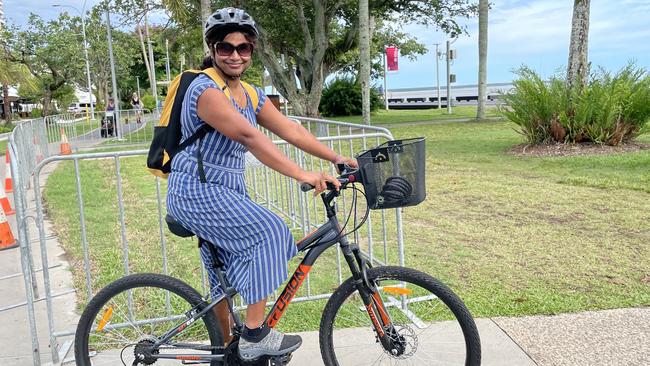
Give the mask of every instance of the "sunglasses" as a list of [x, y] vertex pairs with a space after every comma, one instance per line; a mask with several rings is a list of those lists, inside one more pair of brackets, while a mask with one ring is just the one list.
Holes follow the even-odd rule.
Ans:
[[216, 53], [220, 56], [228, 56], [232, 55], [235, 50], [238, 54], [243, 57], [248, 57], [252, 54], [254, 47], [252, 43], [243, 43], [236, 46], [230, 43], [226, 42], [217, 42], [214, 47]]

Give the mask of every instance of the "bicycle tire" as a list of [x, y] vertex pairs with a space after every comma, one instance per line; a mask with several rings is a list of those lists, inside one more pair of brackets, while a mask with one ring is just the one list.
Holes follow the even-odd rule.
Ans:
[[[349, 278], [335, 291], [326, 304], [321, 320], [319, 336], [322, 359], [327, 366], [333, 366], [362, 365], [360, 360], [374, 358], [373, 353], [380, 355], [372, 364], [381, 364], [384, 356], [388, 364], [400, 364], [399, 359], [384, 351], [380, 343], [376, 342], [376, 333], [367, 331], [371, 323], [368, 314], [364, 309], [357, 314], [357, 310], [359, 303], [363, 308], [363, 303], [358, 295], [356, 286], [353, 278]], [[448, 321], [428, 324], [432, 329], [441, 325], [459, 325], [460, 329], [456, 332], [458, 342], [462, 338], [465, 345], [465, 356], [463, 362], [455, 363], [473, 366], [480, 365], [481, 355], [479, 334], [471, 314], [458, 296], [453, 293], [449, 288], [438, 280], [425, 273], [409, 268], [389, 266], [384, 266], [368, 269], [367, 273], [369, 281], [380, 285], [385, 281], [394, 281], [398, 283], [405, 283], [431, 293], [435, 298], [429, 295], [429, 301], [443, 304], [449, 311], [449, 317], [453, 317], [456, 323]], [[366, 340], [369, 332], [373, 338], [368, 341], [367, 348], [362, 348], [364, 344], [358, 345], [349, 344], [357, 341], [363, 332], [356, 328], [351, 332], [342, 328], [338, 333], [336, 341], [343, 345], [335, 348], [334, 326], [338, 315], [341, 323], [354, 323], [355, 316], [367, 318]], [[438, 364], [418, 358], [419, 359], [406, 359], [405, 363], [421, 365]], [[430, 353], [438, 351], [433, 347], [428, 347], [425, 354], [428, 358]], [[414, 298], [410, 304], [411, 310], [420, 305]], [[407, 333], [408, 327], [397, 324], [396, 327]], [[418, 335], [409, 333], [413, 338], [417, 349]], [[390, 311], [395, 312], [400, 311], [395, 305]], [[348, 319], [348, 313], [353, 313], [352, 318]], [[346, 350], [351, 355], [342, 355]], [[393, 324], [400, 322], [393, 318]], [[455, 348], [462, 349], [462, 343]], [[449, 357], [449, 355], [443, 355], [439, 357]], [[403, 300], [397, 304], [404, 304]], [[427, 297], [418, 297], [419, 300]], [[389, 287], [384, 287], [387, 292]], [[339, 355], [335, 352], [339, 349]], [[409, 289], [407, 284], [404, 288]], [[422, 330], [421, 335], [426, 332]], [[342, 310], [345, 305], [346, 309]]]
[[[113, 282], [98, 292], [87, 305], [78, 324], [75, 335], [75, 358], [77, 366], [91, 366], [89, 343], [90, 332], [99, 314], [108, 302], [126, 293], [133, 297], [132, 292], [141, 289], [158, 289], [167, 291], [171, 294], [176, 295], [175, 302], [187, 302], [185, 312], [197, 306], [207, 305], [198, 292], [193, 288], [182, 281], [175, 278], [160, 274], [143, 273], [126, 276]], [[192, 326], [203, 323], [212, 346], [223, 346], [223, 339], [217, 319], [213, 312], [209, 310], [202, 319], [202, 322], [196, 321]], [[211, 365], [220, 365], [220, 362], [213, 361]], [[211, 353], [215, 354], [219, 352], [213, 349]], [[119, 360], [110, 364], [120, 364]], [[111, 315], [113, 311], [111, 305]]]

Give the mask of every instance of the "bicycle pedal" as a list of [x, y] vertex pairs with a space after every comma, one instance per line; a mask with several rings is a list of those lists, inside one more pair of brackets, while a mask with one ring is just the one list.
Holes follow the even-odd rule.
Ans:
[[283, 366], [289, 363], [292, 358], [292, 353], [289, 353], [284, 355], [272, 357], [269, 360], [269, 365], [272, 366]]

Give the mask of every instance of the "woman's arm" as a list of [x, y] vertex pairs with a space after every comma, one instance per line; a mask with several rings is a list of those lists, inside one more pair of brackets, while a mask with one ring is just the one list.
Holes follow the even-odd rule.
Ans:
[[286, 141], [293, 145], [310, 154], [331, 162], [337, 164], [343, 162], [356, 168], [357, 164], [355, 160], [341, 156], [336, 153], [327, 146], [321, 142], [305, 128], [301, 124], [293, 122], [280, 113], [271, 103], [265, 103], [257, 116], [259, 124], [268, 129]]
[[306, 172], [281, 152], [270, 139], [259, 130], [251, 125], [240, 113], [236, 111], [224, 93], [208, 87], [200, 96], [197, 103], [197, 114], [204, 121], [229, 138], [242, 144], [259, 160], [267, 166], [285, 175], [302, 182], [306, 182], [316, 187], [316, 192], [323, 191], [326, 187], [325, 181], [329, 181], [338, 187], [339, 183], [334, 177], [321, 173]]

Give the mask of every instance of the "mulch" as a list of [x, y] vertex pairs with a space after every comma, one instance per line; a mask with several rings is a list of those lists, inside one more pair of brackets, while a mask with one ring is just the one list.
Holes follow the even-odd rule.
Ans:
[[611, 146], [602, 144], [590, 143], [565, 144], [561, 143], [535, 144], [523, 144], [517, 145], [509, 149], [508, 153], [516, 156], [537, 157], [557, 157], [578, 156], [601, 155], [636, 152], [650, 149], [650, 144], [635, 142], [631, 142], [615, 146]]

